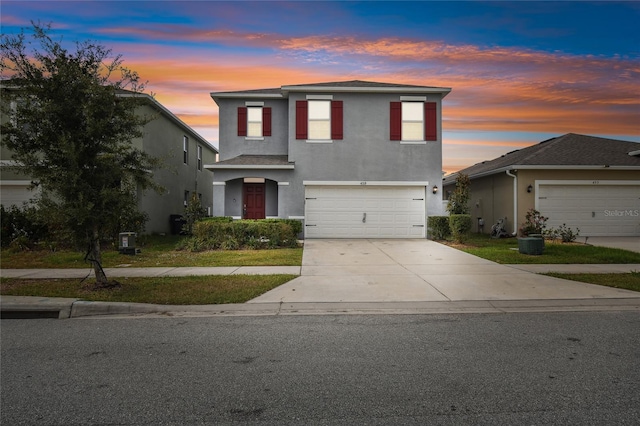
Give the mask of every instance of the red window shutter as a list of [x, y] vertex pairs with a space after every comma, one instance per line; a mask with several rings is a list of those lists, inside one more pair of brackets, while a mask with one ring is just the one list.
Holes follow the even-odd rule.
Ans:
[[425, 118], [424, 116], [425, 124], [425, 140], [430, 141], [437, 141], [437, 123], [436, 102], [425, 102], [424, 107]]
[[343, 140], [343, 101], [331, 101], [331, 139], [338, 140]]
[[390, 102], [390, 140], [402, 140], [402, 102]]
[[238, 107], [238, 121], [237, 125], [238, 131], [238, 136], [247, 136], [247, 108], [245, 107]]
[[262, 108], [263, 132], [263, 136], [271, 136], [271, 108], [269, 107], [264, 107]]
[[296, 139], [307, 139], [308, 135], [308, 105], [307, 101], [296, 101]]

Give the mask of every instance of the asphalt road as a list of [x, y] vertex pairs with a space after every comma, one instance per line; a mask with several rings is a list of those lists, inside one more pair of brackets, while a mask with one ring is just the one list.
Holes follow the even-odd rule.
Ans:
[[1, 320], [1, 424], [6, 425], [186, 425], [262, 424], [267, 425], [410, 424], [514, 424], [636, 425], [640, 423], [640, 313], [627, 311], [599, 313], [550, 313], [462, 315], [324, 316], [39, 320]]

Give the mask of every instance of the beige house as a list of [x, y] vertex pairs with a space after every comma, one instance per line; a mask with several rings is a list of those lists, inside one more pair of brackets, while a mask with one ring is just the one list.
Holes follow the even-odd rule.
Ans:
[[[182, 215], [190, 196], [195, 193], [200, 197], [202, 204], [211, 215], [213, 204], [212, 183], [214, 174], [203, 166], [216, 161], [217, 149], [174, 114], [148, 94], [141, 94], [145, 100], [144, 105], [139, 107], [139, 113], [155, 118], [144, 127], [144, 136], [133, 141], [133, 145], [151, 155], [162, 159], [165, 167], [153, 171], [153, 180], [167, 190], [162, 194], [158, 194], [153, 191], [138, 192], [138, 210], [148, 213], [149, 219], [145, 228], [145, 233], [169, 233], [175, 231], [175, 224], [171, 217]], [[0, 149], [0, 203], [6, 207], [13, 205], [19, 206], [38, 195], [30, 190], [31, 179], [20, 172], [12, 158], [12, 152], [3, 145]], [[130, 92], [122, 91], [118, 96], [131, 96]], [[11, 90], [11, 87], [2, 86], [2, 90]], [[10, 119], [3, 115], [2, 120]]]
[[[533, 207], [548, 218], [547, 228], [557, 227], [563, 224], [573, 229], [579, 228], [581, 236], [640, 236], [640, 143], [631, 142], [569, 133], [467, 168], [460, 171], [470, 177], [471, 183], [470, 211], [475, 223], [474, 231], [488, 233], [498, 220], [506, 218], [506, 230], [515, 234], [525, 220], [526, 212]], [[443, 184], [445, 198], [455, 187], [456, 173], [445, 177]]]

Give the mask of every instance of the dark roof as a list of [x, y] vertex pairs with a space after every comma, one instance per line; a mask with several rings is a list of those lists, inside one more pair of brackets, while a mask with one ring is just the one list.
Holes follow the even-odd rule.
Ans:
[[282, 94], [282, 88], [267, 88], [265, 89], [260, 89], [248, 90], [236, 91], [218, 92], [214, 92], [211, 94], [219, 95], [224, 96], [222, 95], [235, 94], [255, 94], [278, 95]]
[[[618, 167], [623, 166], [640, 167], [640, 157], [629, 155], [629, 153], [640, 149], [640, 143], [570, 133], [565, 135], [547, 140], [528, 147], [510, 152], [492, 160], [485, 161], [459, 171], [471, 177], [495, 173], [518, 166], [542, 166], [582, 166], [599, 166]], [[456, 179], [454, 175], [445, 177], [445, 182]]]
[[407, 92], [416, 91], [423, 91], [447, 93], [452, 90], [448, 88], [428, 86], [411, 85], [355, 80], [350, 81], [328, 82], [306, 84], [290, 85], [285, 85], [279, 88], [272, 88], [248, 90], [220, 92], [212, 92], [211, 96], [215, 98], [220, 97], [237, 97], [243, 95], [254, 95], [252, 96], [266, 95], [271, 97], [278, 96], [286, 97], [286, 92], [291, 91], [295, 91], [296, 89], [305, 90], [312, 88], [322, 89], [323, 88], [344, 89], [348, 91], [348, 89], [354, 89], [360, 91], [367, 91], [367, 89], [374, 91], [379, 90], [383, 91], [387, 90], [406, 90]]
[[337, 87], [372, 88], [405, 88], [409, 89], [414, 88], [432, 88], [437, 89], [440, 87], [401, 84], [376, 82], [357, 80], [350, 80], [352, 81], [329, 82], [308, 84], [290, 85], [284, 86], [288, 88], [313, 86], [322, 87]]
[[283, 166], [290, 166], [294, 163], [289, 163], [287, 155], [242, 155], [213, 164], [212, 166]]

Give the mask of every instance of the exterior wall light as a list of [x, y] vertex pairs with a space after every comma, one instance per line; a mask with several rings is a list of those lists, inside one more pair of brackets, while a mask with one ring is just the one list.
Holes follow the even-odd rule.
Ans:
[[529, 185], [527, 188], [527, 192], [530, 193], [531, 193], [533, 189], [532, 185]]
[[435, 194], [438, 192], [438, 188], [435, 184], [432, 189], [432, 193]]

